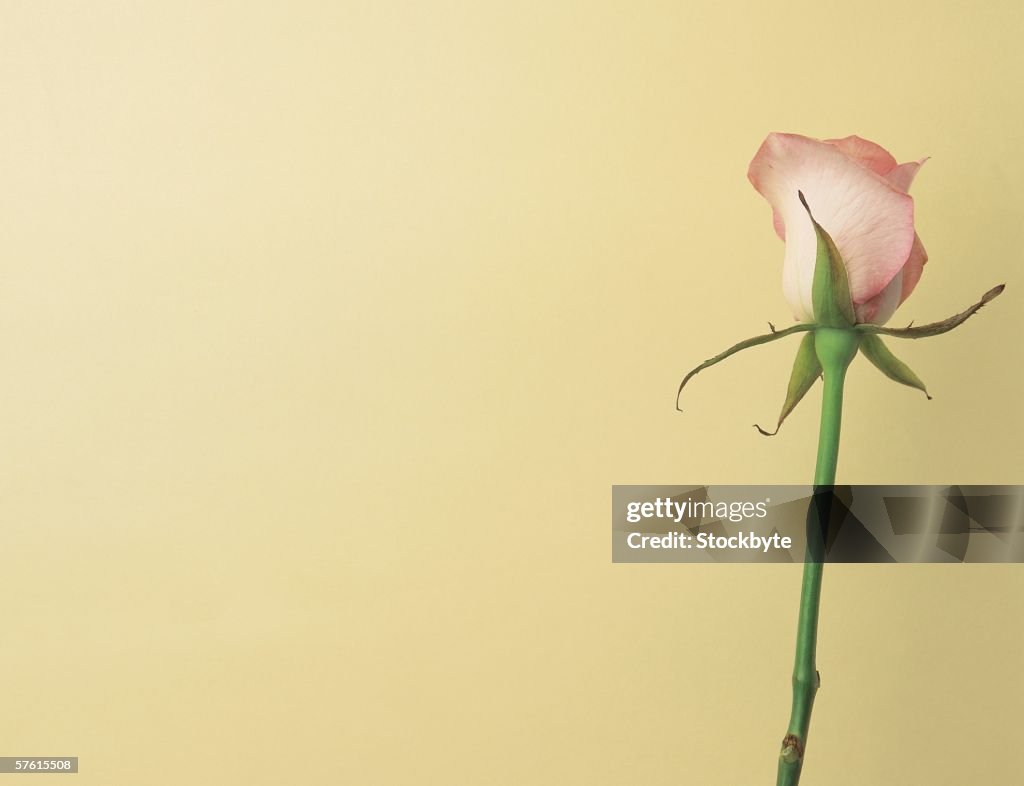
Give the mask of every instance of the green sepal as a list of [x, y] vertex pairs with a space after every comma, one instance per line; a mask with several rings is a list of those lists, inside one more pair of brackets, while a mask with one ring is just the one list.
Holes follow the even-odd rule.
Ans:
[[813, 324], [799, 324], [783, 330], [778, 331], [769, 323], [772, 328], [771, 333], [753, 337], [740, 342], [721, 353], [707, 360], [686, 374], [677, 390], [676, 405], [677, 410], [681, 411], [679, 401], [683, 388], [691, 378], [701, 371], [724, 360], [739, 351], [755, 346], [774, 341], [799, 332], [813, 331], [817, 327]]
[[905, 328], [889, 328], [882, 326], [864, 323], [856, 326], [857, 331], [867, 334], [882, 334], [900, 338], [918, 339], [930, 337], [948, 332], [962, 324], [988, 303], [1002, 293], [1005, 288], [1005, 283], [991, 289], [983, 295], [981, 299], [964, 311], [945, 320], [916, 327], [909, 326]]
[[872, 334], [864, 334], [861, 339], [859, 350], [872, 364], [888, 377], [897, 382], [917, 389], [923, 392], [930, 401], [931, 397], [928, 393], [925, 385], [921, 380], [908, 366], [893, 355], [878, 335]]
[[818, 324], [826, 327], [845, 328], [853, 326], [857, 321], [850, 292], [847, 272], [842, 258], [831, 237], [815, 220], [802, 192], [798, 192], [799, 198], [812, 222], [816, 236], [816, 256], [812, 287], [812, 303], [815, 319]]
[[783, 422], [810, 389], [822, 373], [822, 368], [815, 350], [814, 333], [808, 333], [802, 340], [798, 349], [792, 370], [785, 400], [780, 413], [775, 431], [769, 432], [755, 424], [755, 428], [764, 436], [773, 436], [777, 434]]

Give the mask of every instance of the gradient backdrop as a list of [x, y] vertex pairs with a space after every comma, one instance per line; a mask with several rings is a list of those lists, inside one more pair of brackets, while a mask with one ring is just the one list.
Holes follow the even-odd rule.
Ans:
[[[780, 290], [782, 246], [744, 172], [769, 130], [876, 138], [903, 160], [932, 155], [914, 187], [920, 233], [932, 257], [919, 288], [894, 321], [943, 319], [1005, 280], [1007, 293], [954, 334], [894, 346], [928, 384], [935, 401], [890, 383], [861, 361], [851, 371], [839, 474], [841, 483], [1022, 483], [1024, 470], [1021, 361], [1024, 8], [1017, 2], [507, 2], [4, 2], [0, 11], [0, 755], [80, 755], [79, 784], [437, 784], [558, 785], [770, 784], [787, 716], [799, 567], [611, 565], [610, 486], [614, 483], [805, 483], [812, 475], [819, 397], [810, 397], [772, 441], [752, 429], [777, 416], [797, 339], [744, 354], [694, 381], [681, 415], [671, 405], [680, 375], [703, 358], [790, 316]], [[1022, 770], [1024, 568], [1016, 565], [830, 567], [825, 582], [819, 661], [822, 677], [804, 780], [809, 785], [1016, 783]]]

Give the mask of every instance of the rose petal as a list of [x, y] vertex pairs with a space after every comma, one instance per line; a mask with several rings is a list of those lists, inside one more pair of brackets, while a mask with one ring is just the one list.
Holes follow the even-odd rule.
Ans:
[[907, 193], [914, 179], [920, 168], [928, 159], [924, 158], [918, 161], [901, 164], [896, 167], [885, 175], [886, 178], [889, 183], [904, 193]]
[[907, 262], [902, 270], [902, 285], [900, 301], [900, 305], [909, 297], [917, 285], [922, 275], [924, 266], [928, 259], [927, 253], [916, 232], [913, 245]]
[[[896, 165], [890, 170], [881, 172], [889, 183], [904, 193], [908, 193], [910, 187], [920, 168], [929, 158], [926, 157], [917, 161]], [[848, 137], [844, 140], [826, 140], [830, 143], [844, 148], [836, 143], [853, 139], [864, 145], [868, 145], [880, 151], [895, 164], [895, 160], [883, 149], [873, 143], [858, 137]], [[783, 220], [778, 211], [773, 208], [773, 227], [780, 239], [785, 240], [785, 228]], [[879, 164], [880, 169], [887, 165], [887, 161], [883, 164]], [[880, 156], [875, 161], [882, 161]]]
[[867, 167], [877, 174], [884, 175], [888, 173], [897, 166], [897, 161], [890, 153], [877, 144], [856, 135], [852, 135], [841, 139], [829, 139], [824, 141], [837, 147], [844, 153], [859, 163]]
[[866, 323], [883, 324], [891, 318], [901, 302], [901, 294], [903, 287], [904, 273], [902, 269], [885, 287], [882, 291], [864, 303], [855, 305], [855, 311], [858, 323]]
[[816, 240], [813, 227], [796, 194], [802, 190], [816, 220], [832, 237], [845, 262], [854, 305], [864, 304], [880, 294], [906, 264], [914, 239], [913, 200], [873, 170], [856, 162], [841, 149], [840, 144], [877, 163], [882, 160], [878, 146], [854, 136], [830, 144], [798, 135], [770, 133], [752, 161], [747, 175], [757, 191], [768, 200], [785, 225], [786, 245], [783, 279], [784, 291], [798, 318], [813, 317], [811, 294], [816, 253]]
[[785, 242], [785, 225], [781, 216], [777, 210], [773, 207], [773, 214], [772, 218], [773, 222], [773, 227], [777, 235]]

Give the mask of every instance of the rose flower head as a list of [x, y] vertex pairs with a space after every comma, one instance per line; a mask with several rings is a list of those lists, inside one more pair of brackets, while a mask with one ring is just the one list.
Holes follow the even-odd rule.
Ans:
[[749, 165], [748, 179], [772, 207], [775, 231], [786, 242], [783, 275], [784, 294], [798, 320], [816, 321], [812, 299], [817, 240], [813, 222], [798, 195], [802, 193], [818, 224], [830, 235], [844, 263], [857, 323], [885, 324], [903, 301], [910, 296], [921, 276], [927, 255], [914, 227], [914, 204], [907, 190], [925, 159], [899, 164], [883, 147], [857, 136], [822, 141], [795, 134], [770, 133]]

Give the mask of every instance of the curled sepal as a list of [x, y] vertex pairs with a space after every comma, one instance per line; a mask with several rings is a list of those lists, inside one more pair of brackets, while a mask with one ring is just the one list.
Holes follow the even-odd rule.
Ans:
[[925, 385], [920, 379], [908, 366], [893, 355], [878, 335], [867, 334], [862, 337], [859, 349], [869, 361], [885, 375], [896, 382], [915, 388], [923, 392], [930, 401], [932, 397], [928, 393]]
[[816, 326], [812, 324], [799, 324], [783, 330], [774, 330], [770, 333], [753, 337], [740, 342], [721, 353], [707, 360], [686, 374], [679, 386], [676, 399], [676, 409], [680, 411], [679, 399], [684, 387], [691, 378], [701, 371], [724, 360], [734, 354], [744, 349], [778, 340], [792, 334], [814, 330]]
[[812, 286], [812, 303], [815, 320], [818, 324], [827, 327], [844, 328], [852, 326], [857, 322], [845, 264], [831, 237], [816, 221], [802, 192], [798, 192], [798, 196], [812, 223], [816, 234], [816, 258]]
[[773, 436], [777, 434], [784, 420], [793, 410], [822, 374], [822, 368], [816, 354], [814, 342], [814, 332], [804, 336], [798, 349], [791, 374], [785, 400], [780, 413], [775, 431], [770, 432], [755, 424], [755, 428], [764, 436]]
[[918, 339], [942, 334], [959, 326], [988, 303], [1002, 293], [1005, 288], [1005, 284], [1001, 284], [987, 291], [979, 301], [964, 311], [945, 320], [916, 327], [896, 328], [887, 328], [882, 326], [870, 324], [859, 324], [855, 328], [861, 332], [871, 334], [882, 334], [900, 338]]

